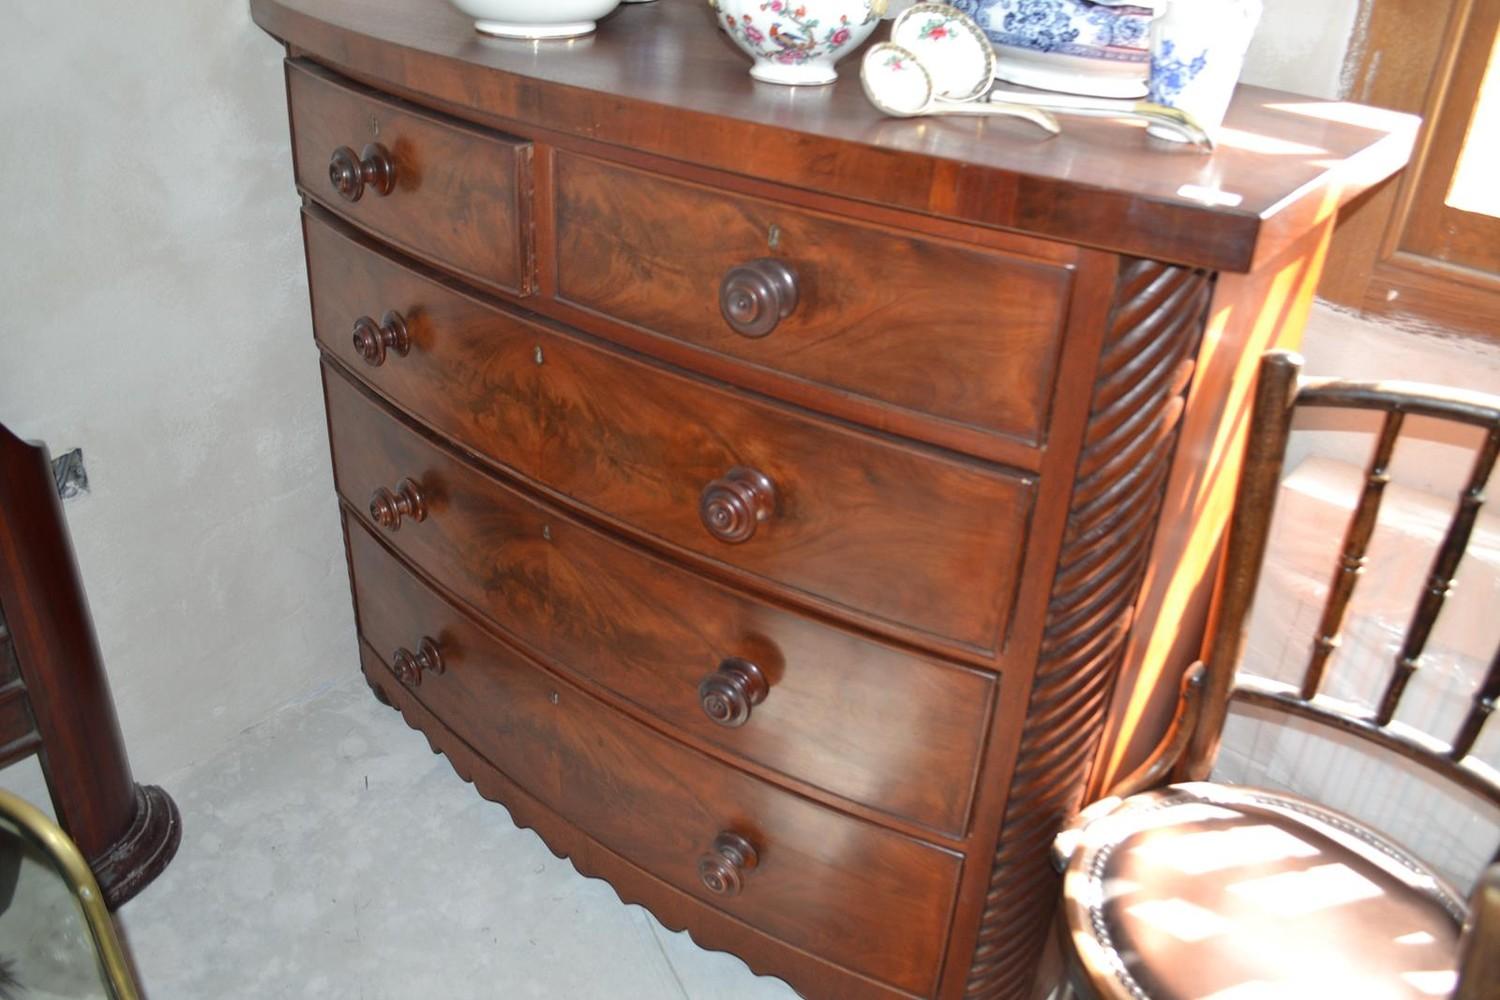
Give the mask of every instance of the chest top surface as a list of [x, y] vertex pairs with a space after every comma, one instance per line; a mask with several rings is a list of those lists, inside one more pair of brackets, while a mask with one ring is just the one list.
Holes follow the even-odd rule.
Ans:
[[1116, 251], [1229, 271], [1249, 271], [1362, 190], [1400, 169], [1410, 152], [1418, 119], [1397, 113], [1243, 86], [1236, 95], [1218, 151], [1205, 155], [1148, 137], [1143, 129], [1116, 122], [1066, 118], [1063, 135], [1049, 139], [1022, 122], [974, 119], [892, 119], [873, 109], [860, 90], [857, 55], [843, 61], [837, 85], [795, 89], [751, 80], [746, 59], [717, 27], [713, 10], [701, 0], [672, 0], [622, 5], [587, 39], [539, 43], [483, 37], [445, 0], [251, 0], [255, 21], [298, 51], [357, 78], [496, 127], [524, 127], [540, 138], [588, 140], [829, 194]]

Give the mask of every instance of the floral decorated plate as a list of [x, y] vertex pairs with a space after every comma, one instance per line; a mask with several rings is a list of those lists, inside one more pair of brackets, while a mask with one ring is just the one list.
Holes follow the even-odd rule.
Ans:
[[898, 14], [892, 26], [891, 42], [914, 54], [929, 73], [936, 96], [957, 101], [973, 100], [983, 94], [991, 85], [995, 69], [995, 54], [988, 41], [972, 20], [948, 4], [920, 3]]
[[1165, 6], [1164, 0], [952, 0], [952, 5], [975, 20], [994, 45], [997, 57], [996, 78], [1020, 85], [1075, 94], [1115, 98], [1145, 97], [1150, 67], [1149, 40], [1150, 24]]

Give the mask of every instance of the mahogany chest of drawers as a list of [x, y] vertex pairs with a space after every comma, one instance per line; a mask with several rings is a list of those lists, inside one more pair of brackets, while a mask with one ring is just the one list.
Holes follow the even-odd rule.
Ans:
[[[1276, 109], [1278, 94], [1243, 94], [1236, 122], [1305, 151], [1296, 155], [1225, 149], [1210, 159], [1159, 145], [1120, 123], [1082, 123], [1048, 144], [1012, 125], [884, 121], [863, 103], [855, 81], [797, 93], [752, 83], [705, 6], [681, 0], [624, 8], [581, 44], [542, 46], [482, 40], [440, 0], [254, 0], [258, 23], [288, 44], [287, 89], [314, 315], [366, 677], [459, 771], [578, 866], [663, 919], [818, 998], [1021, 998], [1031, 989], [1057, 889], [1045, 860], [1051, 834], [1109, 769], [1155, 680], [1197, 650], [1221, 513], [1211, 509], [1244, 391], [1245, 357], [1298, 331], [1337, 204], [1403, 162], [1410, 128], [1357, 126]], [[1186, 184], [1238, 194], [1237, 212], [1178, 192]]]

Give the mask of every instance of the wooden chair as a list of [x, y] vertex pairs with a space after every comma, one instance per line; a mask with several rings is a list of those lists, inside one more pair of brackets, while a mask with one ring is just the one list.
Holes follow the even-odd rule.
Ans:
[[[1418, 386], [1299, 378], [1301, 358], [1279, 351], [1264, 358], [1206, 663], [1197, 664], [1185, 675], [1178, 716], [1159, 749], [1105, 799], [1089, 807], [1058, 839], [1054, 858], [1066, 873], [1059, 931], [1072, 989], [1086, 997], [1126, 1000], [1295, 1000], [1313, 998], [1453, 997], [1457, 1000], [1500, 999], [1500, 862], [1480, 876], [1470, 906], [1412, 853], [1346, 815], [1290, 794], [1207, 782], [1231, 701], [1282, 711], [1369, 741], [1427, 768], [1470, 793], [1500, 807], [1500, 773], [1470, 754], [1500, 693], [1500, 652], [1491, 663], [1456, 734], [1419, 733], [1395, 718], [1469, 541], [1500, 446], [1500, 397]], [[1385, 412], [1361, 498], [1352, 517], [1302, 682], [1299, 686], [1235, 675], [1264, 555], [1295, 406], [1369, 409]], [[1405, 418], [1420, 415], [1477, 426], [1484, 432], [1471, 473], [1378, 704], [1369, 711], [1319, 693], [1378, 515], [1390, 460]]]

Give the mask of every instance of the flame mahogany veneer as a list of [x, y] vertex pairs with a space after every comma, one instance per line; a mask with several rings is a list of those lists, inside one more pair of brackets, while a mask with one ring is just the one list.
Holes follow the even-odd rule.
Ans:
[[[1058, 886], [1045, 857], [1051, 836], [1099, 779], [1096, 759], [1123, 721], [1155, 629], [1176, 639], [1166, 673], [1195, 653], [1214, 565], [1190, 548], [1223, 524], [1211, 498], [1242, 409], [1246, 358], [1299, 330], [1337, 206], [1405, 162], [1412, 120], [1326, 113], [1317, 103], [1245, 88], [1230, 115], [1231, 137], [1211, 159], [1161, 144], [1122, 123], [1071, 121], [1054, 141], [1007, 122], [892, 121], [876, 115], [852, 79], [802, 92], [753, 83], [704, 4], [682, 0], [624, 6], [583, 43], [534, 45], [482, 39], [442, 0], [251, 0], [256, 21], [286, 44], [289, 105], [313, 307], [366, 678], [460, 773], [577, 865], [661, 917], [815, 998], [1025, 998], [1033, 990]], [[1236, 208], [1195, 201], [1194, 187], [1234, 192]]]

